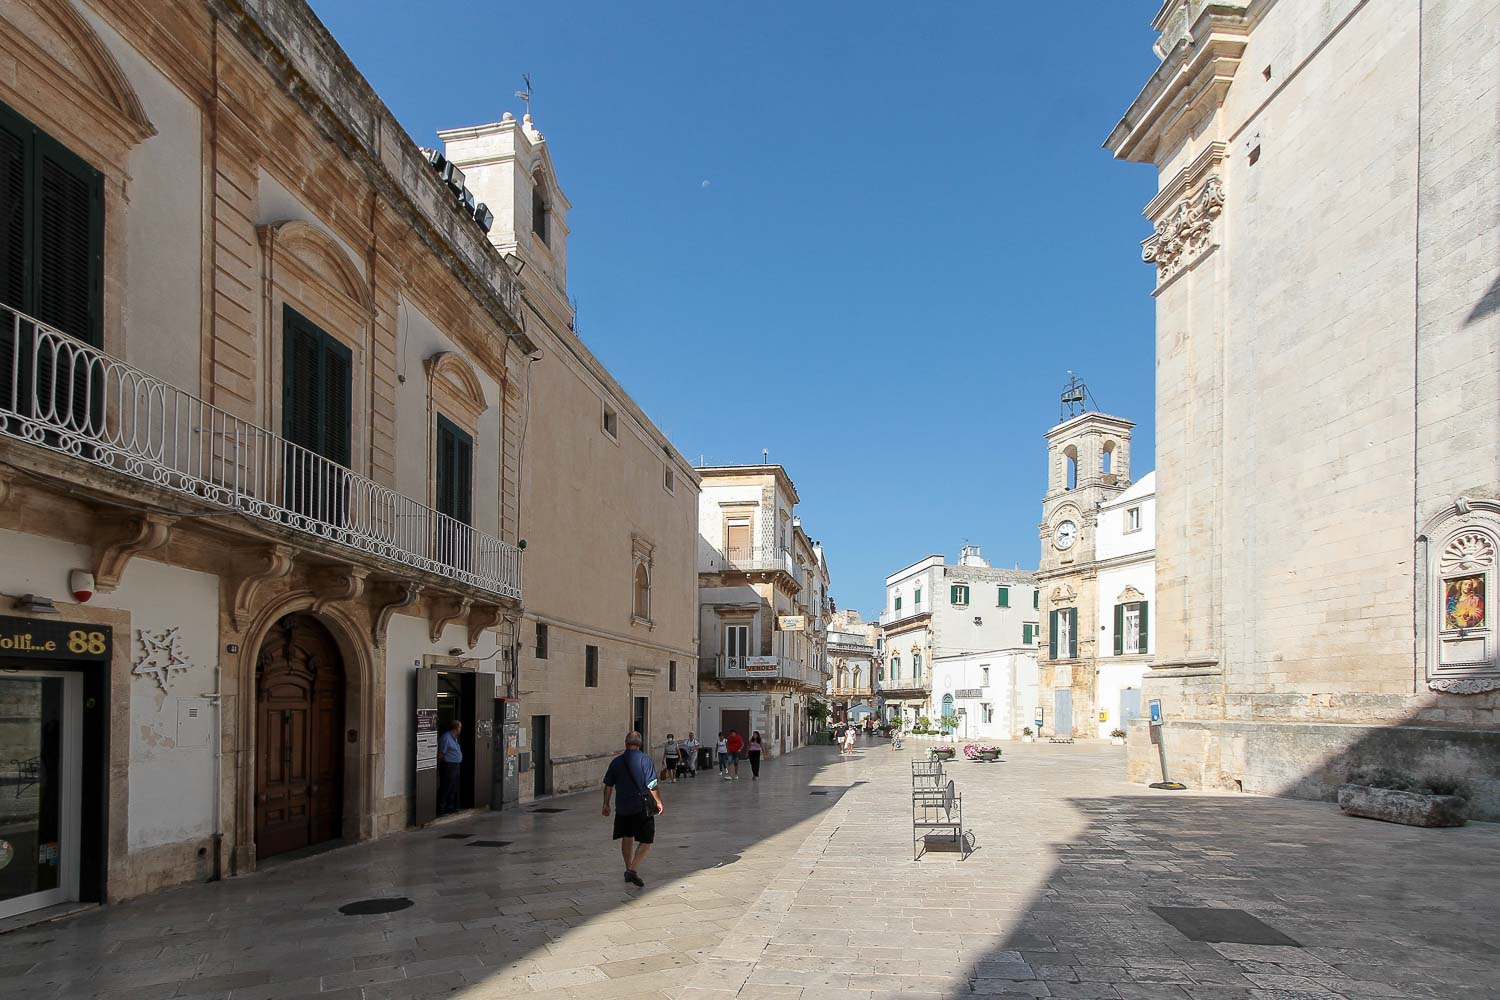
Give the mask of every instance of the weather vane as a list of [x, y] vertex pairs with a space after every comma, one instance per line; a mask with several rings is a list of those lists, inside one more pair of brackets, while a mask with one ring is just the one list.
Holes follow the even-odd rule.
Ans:
[[522, 78], [526, 89], [515, 92], [515, 96], [520, 99], [525, 103], [525, 116], [530, 117], [530, 101], [532, 97], [532, 83], [529, 73], [523, 73]]

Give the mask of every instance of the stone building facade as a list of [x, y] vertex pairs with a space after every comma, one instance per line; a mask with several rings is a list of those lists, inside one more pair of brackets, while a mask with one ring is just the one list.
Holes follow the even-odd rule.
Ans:
[[1040, 567], [1037, 574], [1039, 620], [1043, 633], [1040, 686], [1041, 702], [1031, 724], [1041, 718], [1040, 735], [1063, 738], [1094, 737], [1098, 711], [1109, 709], [1099, 703], [1098, 662], [1108, 606], [1097, 601], [1101, 563], [1101, 509], [1121, 496], [1130, 485], [1130, 444], [1133, 422], [1098, 412], [1084, 412], [1055, 426], [1047, 432], [1048, 488], [1043, 500]]
[[[965, 545], [956, 564], [950, 566], [941, 555], [931, 555], [889, 576], [886, 581], [886, 607], [881, 617], [883, 661], [876, 675], [885, 718], [909, 728], [924, 716], [933, 724], [973, 702], [976, 713], [983, 713], [982, 705], [989, 705], [992, 718], [1012, 721], [1020, 717], [1013, 702], [1034, 683], [1035, 649], [1039, 640], [1037, 578], [1032, 572], [992, 568], [977, 545]], [[964, 681], [971, 656], [993, 657], [1005, 651], [1015, 654], [1004, 661], [1016, 667], [1006, 674], [996, 668], [993, 687], [987, 683], [981, 696], [959, 695], [976, 686]], [[937, 673], [939, 662], [947, 663], [950, 669]], [[1013, 732], [994, 735], [1020, 735], [1018, 726]]]
[[0, 592], [21, 597], [0, 614], [1, 756], [37, 779], [7, 809], [8, 838], [19, 841], [0, 912], [66, 900], [115, 900], [174, 883], [251, 871], [263, 857], [325, 841], [357, 842], [420, 821], [437, 807], [429, 740], [450, 717], [467, 722], [463, 805], [491, 802], [495, 695], [505, 691], [522, 591], [517, 529], [517, 458], [529, 340], [520, 321], [520, 288], [453, 186], [432, 168], [303, 2], [0, 2], [0, 130], [7, 239], [0, 341], [6, 386], [0, 406]]
[[[1157, 649], [1145, 694], [1163, 700], [1173, 775], [1191, 785], [1326, 798], [1354, 764], [1389, 763], [1418, 776], [1439, 772], [1470, 781], [1479, 815], [1500, 818], [1500, 656], [1492, 607], [1500, 513], [1500, 124], [1494, 110], [1500, 79], [1500, 4], [1493, 0], [1340, 0], [1328, 3], [1170, 1], [1157, 16], [1159, 66], [1106, 141], [1116, 158], [1154, 165], [1160, 178], [1142, 254], [1157, 276]], [[1131, 776], [1146, 779], [1154, 755], [1144, 739], [1131, 739]]]
[[864, 621], [859, 612], [847, 609], [832, 613], [827, 635], [830, 675], [827, 691], [833, 721], [848, 721], [850, 710], [862, 707], [873, 709], [875, 705], [876, 677], [881, 661], [877, 648], [880, 631], [878, 624]]
[[527, 360], [529, 398], [520, 463], [518, 533], [527, 543], [527, 593], [518, 651], [520, 800], [596, 785], [607, 758], [617, 753], [626, 731], [639, 728], [652, 747], [692, 729], [696, 713], [698, 475], [589, 349], [576, 329], [567, 280], [568, 202], [546, 140], [528, 115], [520, 122], [508, 113], [500, 122], [441, 131], [446, 160], [464, 171], [466, 187], [495, 214], [488, 240], [519, 272], [523, 326], [537, 350]]
[[699, 504], [698, 574], [700, 642], [698, 730], [700, 741], [709, 744], [719, 731], [761, 732], [770, 758], [805, 746], [811, 730], [807, 707], [825, 692], [828, 679], [829, 574], [821, 547], [808, 537], [794, 511], [800, 499], [786, 470], [779, 465], [699, 467], [702, 489]]

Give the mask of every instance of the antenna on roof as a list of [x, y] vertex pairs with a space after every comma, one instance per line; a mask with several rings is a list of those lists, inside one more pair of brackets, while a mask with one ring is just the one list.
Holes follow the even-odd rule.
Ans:
[[515, 92], [515, 96], [520, 99], [525, 103], [525, 114], [529, 119], [530, 113], [530, 103], [532, 96], [532, 83], [529, 73], [523, 73], [522, 78], [526, 89]]
[[763, 449], [763, 460], [762, 464], [764, 465], [768, 464], [768, 449]]

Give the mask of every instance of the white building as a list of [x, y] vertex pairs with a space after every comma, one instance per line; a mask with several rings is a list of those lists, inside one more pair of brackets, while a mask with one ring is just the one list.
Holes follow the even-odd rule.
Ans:
[[1009, 648], [982, 652], [935, 656], [933, 663], [933, 720], [952, 715], [959, 722], [953, 734], [960, 739], [1008, 739], [1018, 735], [1023, 727], [1030, 725], [1030, 710], [1038, 701], [1038, 670], [1036, 652], [1030, 648]]
[[1096, 660], [1097, 736], [1106, 737], [1115, 729], [1128, 729], [1128, 723], [1141, 715], [1141, 686], [1154, 652], [1154, 635], [1150, 613], [1155, 601], [1155, 475], [1153, 471], [1098, 508], [1096, 546], [1096, 596], [1101, 639]]
[[810, 733], [807, 707], [825, 689], [828, 678], [827, 630], [831, 612], [828, 595], [829, 575], [821, 546], [807, 536], [793, 510], [800, 499], [785, 469], [778, 465], [703, 468], [699, 512], [699, 688], [698, 738], [709, 745], [720, 731], [761, 732], [770, 758], [804, 745]]
[[[899, 719], [908, 727], [924, 716], [936, 724], [949, 709], [955, 717], [960, 706], [966, 716], [988, 716], [990, 723], [969, 723], [972, 734], [981, 735], [975, 727], [981, 725], [993, 730], [982, 735], [1015, 736], [1017, 686], [1033, 683], [1039, 630], [1038, 593], [1032, 572], [994, 569], [982, 558], [979, 546], [966, 545], [956, 566], [946, 564], [943, 555], [931, 555], [887, 577], [886, 607], [881, 616], [884, 662], [876, 676], [886, 719]], [[992, 670], [993, 685], [976, 683], [986, 668]], [[1000, 684], [1001, 664], [1006, 662], [1010, 680]], [[957, 692], [977, 690], [981, 694], [960, 699]], [[934, 677], [938, 663], [947, 671]]]

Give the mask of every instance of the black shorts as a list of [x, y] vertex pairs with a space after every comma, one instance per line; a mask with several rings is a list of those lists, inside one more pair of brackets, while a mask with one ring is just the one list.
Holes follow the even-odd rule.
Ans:
[[655, 816], [643, 812], [629, 815], [615, 814], [613, 826], [613, 839], [632, 839], [638, 843], [647, 844], [654, 844]]

